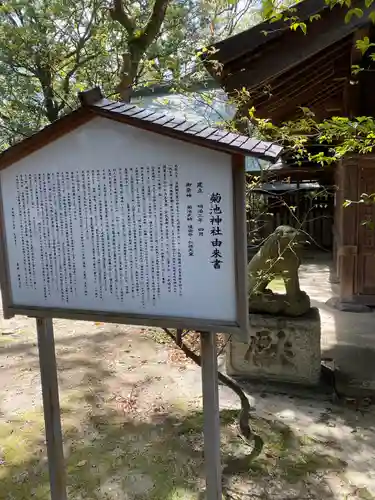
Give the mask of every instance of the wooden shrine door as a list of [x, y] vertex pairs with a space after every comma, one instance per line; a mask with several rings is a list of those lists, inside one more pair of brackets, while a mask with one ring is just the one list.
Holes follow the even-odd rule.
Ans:
[[[361, 198], [362, 193], [371, 194], [375, 193], [375, 156], [369, 155], [357, 155], [346, 158], [337, 165], [336, 180], [338, 190], [336, 194], [335, 221], [335, 262], [340, 284], [340, 302], [345, 303], [354, 302], [370, 306], [375, 306], [375, 203], [358, 203]], [[347, 199], [354, 202], [346, 207], [342, 206]]]
[[[375, 202], [359, 203], [357, 209], [357, 226], [358, 242], [356, 291], [360, 302], [369, 305], [375, 305]], [[375, 194], [375, 157], [365, 156], [359, 159], [358, 170], [358, 199], [363, 192], [369, 195]]]

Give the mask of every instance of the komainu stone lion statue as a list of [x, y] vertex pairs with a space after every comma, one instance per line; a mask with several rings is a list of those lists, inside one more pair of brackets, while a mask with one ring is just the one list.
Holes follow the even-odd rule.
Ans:
[[[300, 255], [302, 245], [307, 239], [302, 237], [302, 233], [293, 227], [283, 225], [278, 227], [266, 240], [255, 256], [251, 260], [248, 266], [249, 288], [248, 292], [249, 300], [249, 312], [276, 314], [291, 316], [301, 316], [310, 310], [310, 300], [308, 295], [300, 289], [298, 270], [301, 262]], [[276, 294], [266, 287], [276, 277], [282, 278], [285, 284], [286, 294]]]

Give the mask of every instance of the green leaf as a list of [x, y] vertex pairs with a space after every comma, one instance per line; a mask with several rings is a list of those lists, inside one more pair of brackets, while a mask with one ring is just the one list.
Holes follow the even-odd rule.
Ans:
[[374, 0], [365, 0], [365, 5], [367, 8], [371, 6], [373, 4]]
[[374, 222], [369, 220], [365, 220], [361, 222], [361, 225], [366, 226], [371, 230], [375, 229], [374, 228]]
[[372, 12], [368, 15], [370, 16], [368, 16], [372, 23], [375, 24], [375, 11]]
[[277, 13], [279, 14], [274, 14], [269, 20], [270, 23], [274, 23], [283, 19], [283, 13]]
[[274, 5], [273, 0], [263, 0], [262, 5], [262, 15], [263, 19], [267, 20], [272, 17], [275, 13], [275, 9]]
[[356, 43], [356, 48], [360, 50], [362, 54], [363, 56], [369, 48], [375, 45], [374, 43], [371, 43], [369, 37], [365, 36], [362, 40], [357, 40]]
[[359, 73], [365, 69], [363, 68], [362, 68], [358, 65], [352, 65], [351, 70], [352, 75], [354, 76], [358, 74]]
[[361, 18], [363, 15], [364, 14], [362, 9], [358, 8], [353, 8], [355, 9], [350, 9], [347, 13], [345, 17], [345, 23], [349, 23], [354, 14], [357, 18]]
[[316, 21], [320, 19], [321, 19], [321, 15], [319, 14], [313, 14], [315, 15], [311, 15], [309, 19], [310, 22]]
[[299, 22], [295, 22], [291, 24], [290, 29], [294, 31], [297, 31], [297, 29], [301, 29], [301, 30], [305, 35], [307, 32], [307, 27], [306, 23]]

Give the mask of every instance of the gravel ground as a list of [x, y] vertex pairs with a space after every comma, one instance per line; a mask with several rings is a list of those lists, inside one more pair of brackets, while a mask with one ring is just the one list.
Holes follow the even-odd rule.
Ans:
[[[128, 326], [55, 320], [55, 331], [69, 483], [69, 499], [170, 500], [199, 498], [203, 483], [201, 420], [201, 382], [199, 369], [176, 350], [161, 331]], [[374, 412], [372, 408], [362, 409], [333, 405], [326, 397], [309, 393], [299, 395], [277, 394], [265, 387], [248, 387], [249, 398], [254, 408], [252, 425], [265, 440], [264, 450], [250, 465], [246, 460], [247, 450], [237, 436], [234, 421], [239, 404], [235, 395], [225, 387], [220, 387], [220, 401], [223, 412], [223, 464], [234, 463], [234, 468], [225, 475], [225, 487], [230, 499], [371, 499], [375, 498], [375, 473], [372, 466], [375, 456]], [[21, 317], [0, 322], [0, 500], [34, 499], [48, 499], [48, 481], [46, 470], [38, 361], [34, 320]]]

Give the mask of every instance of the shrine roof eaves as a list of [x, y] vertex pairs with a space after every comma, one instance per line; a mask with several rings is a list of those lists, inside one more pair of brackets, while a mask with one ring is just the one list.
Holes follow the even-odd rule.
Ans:
[[[203, 59], [216, 59], [222, 64], [226, 64], [236, 59], [240, 58], [247, 53], [252, 52], [269, 43], [276, 38], [279, 38], [285, 32], [290, 30], [290, 24], [282, 19], [271, 23], [267, 20], [253, 26], [243, 31], [217, 42], [213, 46], [215, 53], [210, 58], [208, 54], [203, 53]], [[287, 10], [292, 10], [292, 15], [300, 21], [305, 21], [315, 15], [319, 14], [324, 10], [330, 8], [325, 0], [303, 0], [291, 6]], [[209, 73], [217, 74], [213, 67], [211, 72], [210, 65], [206, 65]]]
[[133, 105], [102, 98], [90, 106], [96, 114], [120, 121], [140, 128], [202, 146], [232, 154], [240, 154], [246, 156], [252, 156], [273, 162], [277, 161], [282, 152], [283, 148], [273, 143], [260, 140], [219, 128], [209, 126], [205, 123], [177, 118], [168, 112], [158, 112]]
[[[340, 4], [330, 7], [325, 0], [303, 0], [292, 7], [292, 15], [300, 21], [310, 24], [306, 34], [301, 30], [291, 30], [290, 22], [282, 19], [275, 22], [265, 21], [246, 30], [216, 43], [211, 46], [209, 50], [203, 48], [201, 57], [207, 70], [216, 81], [228, 91], [238, 90], [243, 87], [254, 88], [296, 67], [349, 36], [362, 27], [370, 24], [369, 14], [373, 11], [373, 6], [367, 7], [364, 0], [353, 0], [352, 7], [360, 7], [363, 15], [359, 17], [355, 15], [346, 21], [346, 11]], [[310, 20], [316, 15], [320, 15], [311, 25]]]
[[6, 167], [65, 134], [89, 121], [96, 116], [100, 116], [127, 124], [145, 130], [184, 141], [189, 143], [230, 154], [237, 154], [256, 157], [274, 163], [279, 159], [283, 151], [282, 147], [276, 144], [264, 141], [228, 131], [223, 129], [211, 127], [201, 122], [194, 122], [173, 116], [169, 111], [162, 112], [138, 107], [132, 104], [109, 100], [103, 97], [99, 88], [95, 88], [90, 90], [80, 93], [81, 107], [47, 126], [40, 131], [9, 148], [0, 154], [0, 170]]

